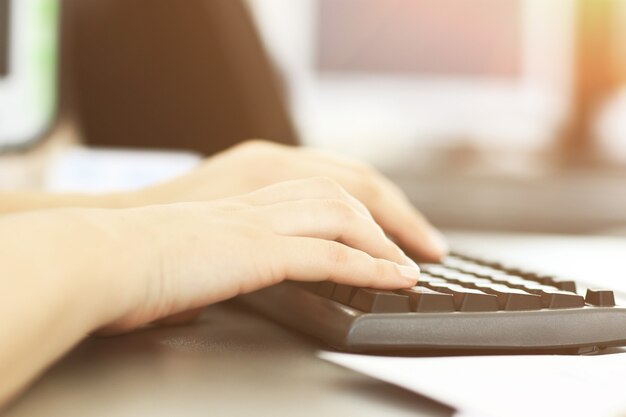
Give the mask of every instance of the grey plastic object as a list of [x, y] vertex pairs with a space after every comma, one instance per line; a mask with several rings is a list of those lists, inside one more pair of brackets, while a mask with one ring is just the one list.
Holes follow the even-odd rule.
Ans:
[[588, 307], [552, 310], [546, 309], [531, 311], [457, 312], [433, 313], [365, 313], [332, 300], [320, 296], [289, 282], [278, 285], [240, 297], [245, 304], [276, 321], [320, 339], [328, 345], [341, 350], [355, 352], [371, 351], [376, 352], [462, 351], [477, 353], [500, 351], [504, 353], [555, 351], [567, 353], [584, 353], [604, 347], [626, 345], [626, 307]]

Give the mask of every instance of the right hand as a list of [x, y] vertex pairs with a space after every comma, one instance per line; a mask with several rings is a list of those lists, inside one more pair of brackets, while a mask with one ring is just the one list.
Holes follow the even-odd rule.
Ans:
[[114, 321], [104, 324], [105, 331], [125, 331], [149, 322], [200, 308], [212, 303], [278, 283], [287, 279], [302, 281], [330, 281], [357, 286], [385, 289], [395, 289], [415, 286], [420, 270], [385, 234], [364, 206], [333, 181], [324, 177], [279, 183], [245, 195], [211, 202], [185, 203], [112, 211], [123, 219], [118, 237], [124, 242], [133, 237], [133, 245], [145, 248], [141, 260], [144, 272], [137, 279], [125, 283], [129, 301]]

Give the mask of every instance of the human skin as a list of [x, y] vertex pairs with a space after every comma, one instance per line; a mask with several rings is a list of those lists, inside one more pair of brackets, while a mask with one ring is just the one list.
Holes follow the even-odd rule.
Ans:
[[38, 192], [0, 192], [0, 213], [66, 206], [120, 208], [186, 201], [203, 201], [239, 195], [282, 181], [323, 176], [334, 180], [365, 205], [388, 235], [394, 238], [408, 251], [426, 260], [437, 260], [448, 251], [445, 240], [412, 205], [401, 190], [371, 167], [361, 162], [323, 153], [305, 148], [280, 145], [260, 140], [251, 140], [238, 145], [205, 160], [199, 167], [188, 174], [165, 183], [134, 192], [97, 195], [71, 194], [52, 195]]
[[[303, 281], [331, 281], [358, 286], [392, 289], [414, 286], [420, 270], [386, 234], [428, 259], [436, 259], [445, 253], [433, 228], [408, 204], [400, 192], [367, 167], [338, 162], [318, 154], [254, 143], [238, 147], [207, 161], [194, 172], [166, 184], [133, 193], [98, 196], [25, 194], [3, 195], [0, 205], [5, 214], [0, 217], [0, 293], [6, 294], [0, 306], [3, 334], [12, 336], [0, 343], [0, 406], [10, 400], [52, 362], [90, 333], [121, 333], [155, 321], [175, 321], [192, 317], [204, 306], [289, 279]], [[322, 171], [333, 176], [307, 178]], [[263, 172], [255, 155], [265, 163]], [[298, 179], [279, 182], [290, 175]], [[369, 180], [379, 185], [363, 186]], [[352, 188], [354, 195], [339, 183]]]

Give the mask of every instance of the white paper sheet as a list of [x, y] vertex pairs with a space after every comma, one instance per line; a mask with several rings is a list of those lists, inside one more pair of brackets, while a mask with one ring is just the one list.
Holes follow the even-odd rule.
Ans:
[[626, 353], [592, 356], [495, 356], [416, 358], [357, 355], [331, 352], [319, 352], [321, 358], [427, 396], [456, 408], [459, 416], [506, 417], [593, 417], [605, 417], [626, 416]]

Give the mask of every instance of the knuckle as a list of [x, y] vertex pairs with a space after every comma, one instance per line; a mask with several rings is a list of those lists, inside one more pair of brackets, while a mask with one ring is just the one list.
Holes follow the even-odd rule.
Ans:
[[[369, 209], [365, 204], [355, 197], [350, 195], [349, 195], [347, 199], [347, 200], [352, 202], [356, 207], [370, 219], [373, 220], [373, 218]], [[376, 224], [379, 228], [378, 224]]]
[[329, 255], [328, 257], [333, 265], [344, 265], [348, 262], [350, 258], [350, 254], [348, 248], [340, 244], [334, 242], [330, 242], [328, 249]]
[[272, 261], [265, 262], [267, 274], [266, 275], [269, 280], [268, 284], [273, 284], [278, 283], [284, 280], [287, 275], [287, 268], [283, 259], [274, 257], [268, 257]]
[[373, 199], [378, 198], [382, 196], [384, 187], [378, 176], [374, 175], [374, 176], [361, 177], [361, 188], [363, 192], [368, 198]]
[[354, 163], [353, 169], [357, 176], [360, 187], [364, 193], [369, 196], [374, 196], [379, 195], [384, 187], [384, 182], [381, 176], [376, 169], [366, 164], [360, 163]]
[[343, 189], [335, 180], [330, 177], [326, 176], [318, 176], [320, 177], [315, 177], [310, 180], [319, 186], [324, 189], [333, 190], [341, 190]]
[[395, 273], [395, 266], [392, 262], [384, 260], [376, 259], [374, 268], [375, 270], [375, 275], [378, 279], [383, 278], [392, 277]]
[[265, 287], [279, 283], [283, 281], [287, 275], [287, 268], [283, 259], [283, 258], [272, 256], [272, 253], [265, 253], [262, 251], [256, 251], [251, 258], [252, 262], [252, 269], [249, 275], [256, 278], [249, 288], [241, 288], [239, 293], [246, 293], [258, 288]]
[[314, 177], [309, 180], [315, 187], [315, 188], [320, 190], [326, 195], [333, 197], [344, 199], [349, 195], [348, 193], [337, 181], [330, 177], [324, 176]]
[[353, 220], [357, 217], [357, 213], [355, 209], [347, 202], [343, 200], [337, 199], [330, 199], [325, 201], [328, 210], [342, 222], [349, 222]]

